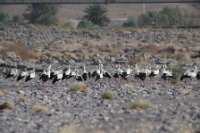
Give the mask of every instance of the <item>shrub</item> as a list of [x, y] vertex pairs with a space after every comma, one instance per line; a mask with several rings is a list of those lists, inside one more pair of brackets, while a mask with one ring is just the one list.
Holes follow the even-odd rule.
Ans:
[[90, 21], [86, 19], [84, 19], [80, 21], [78, 25], [78, 28], [89, 28], [93, 27], [93, 23]]
[[178, 7], [174, 8], [168, 7], [164, 7], [161, 11], [157, 12], [153, 11], [150, 11], [145, 14], [140, 15], [138, 19], [138, 22], [137, 22], [139, 26], [146, 26], [163, 27], [169, 27], [180, 26], [184, 23], [183, 18], [182, 12], [181, 11]]
[[47, 111], [48, 110], [48, 106], [42, 105], [33, 105], [32, 107], [32, 111], [37, 112]]
[[0, 23], [2, 23], [7, 22], [9, 18], [8, 14], [4, 13], [5, 12], [0, 11]]
[[15, 108], [14, 105], [8, 102], [5, 102], [0, 105], [0, 110], [6, 110], [4, 109], [13, 110]]
[[12, 17], [12, 21], [16, 24], [20, 22], [20, 16], [19, 15], [15, 15]]
[[147, 109], [153, 106], [152, 105], [150, 102], [142, 100], [137, 100], [133, 102], [129, 105], [130, 109], [141, 110]]
[[125, 27], [132, 27], [130, 28], [136, 27], [136, 22], [133, 20], [129, 19], [125, 21], [122, 26]]
[[87, 14], [84, 16], [84, 19], [86, 19], [92, 22], [93, 24], [101, 26], [106, 26], [110, 21], [111, 20], [107, 17], [106, 12], [107, 14], [107, 9], [103, 6], [98, 4], [95, 4], [91, 5], [87, 8], [86, 8], [84, 12]]
[[28, 5], [27, 11], [28, 12], [23, 15], [25, 19], [26, 19], [31, 23], [41, 24], [48, 25], [52, 25], [57, 24], [58, 20], [56, 16], [57, 13], [59, 9], [59, 6], [58, 5], [48, 4], [33, 4], [29, 6]]
[[108, 90], [109, 91], [105, 91], [102, 95], [102, 98], [105, 99], [113, 99], [114, 97], [114, 93], [112, 91]]
[[88, 89], [86, 85], [82, 82], [77, 82], [73, 83], [70, 87], [70, 90], [73, 91], [84, 92], [88, 92]]

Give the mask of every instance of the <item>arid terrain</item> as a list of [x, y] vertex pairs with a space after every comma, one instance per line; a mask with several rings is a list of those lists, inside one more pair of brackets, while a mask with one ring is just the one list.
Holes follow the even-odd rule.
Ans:
[[99, 58], [104, 65], [105, 70], [113, 73], [116, 64], [121, 64], [124, 69], [128, 64], [133, 65], [136, 63], [140, 66], [150, 66], [167, 64], [167, 68], [180, 73], [186, 68], [190, 67], [196, 64], [200, 71], [200, 65], [199, 61], [200, 53], [200, 33], [199, 29], [126, 29], [119, 27], [95, 28], [90, 30], [76, 29], [69, 27], [49, 27], [34, 25], [28, 25], [24, 26], [0, 27], [0, 60], [1, 64], [0, 68], [1, 72], [0, 79], [0, 133], [51, 133], [103, 133], [200, 133], [200, 84], [198, 79], [181, 81], [178, 78], [170, 81], [164, 81], [159, 76], [154, 79], [147, 78], [144, 85], [138, 80], [134, 78], [134, 71], [127, 81], [126, 80], [104, 79], [96, 82], [92, 79], [79, 84], [72, 79], [60, 82], [54, 85], [49, 82], [46, 86], [39, 81], [39, 72], [32, 83], [16, 82], [16, 79], [5, 79], [5, 75], [8, 69], [7, 67], [17, 65], [22, 69], [24, 65], [30, 68], [45, 69], [50, 63], [55, 70], [60, 66], [64, 69], [70, 64], [79, 66], [86, 64], [87, 72], [97, 67]]
[[[84, 15], [84, 11], [88, 5], [60, 5], [57, 16], [59, 23], [55, 26], [47, 26], [28, 24], [23, 19], [22, 14], [26, 11], [27, 5], [0, 5], [0, 10], [9, 14], [10, 20], [13, 21], [13, 16], [18, 15], [21, 17], [16, 18], [16, 23], [10, 22], [3, 24], [0, 23], [0, 133], [200, 133], [200, 80], [196, 79], [197, 78], [180, 81], [180, 76], [185, 70], [193, 68], [197, 65], [197, 71], [200, 72], [200, 29], [191, 29], [147, 28], [125, 28], [121, 25], [128, 19], [137, 20], [138, 16], [149, 11], [161, 11], [165, 6], [174, 7], [179, 7], [186, 20], [200, 20], [200, 4], [183, 4], [169, 3], [167, 4], [113, 4], [105, 5], [108, 10], [107, 14], [111, 21], [109, 25], [104, 27], [94, 26], [90, 28], [77, 28], [77, 25]], [[134, 68], [127, 80], [113, 78], [109, 79], [105, 77], [97, 82], [93, 77], [83, 82], [77, 81], [73, 78], [52, 84], [52, 80], [44, 84], [39, 79], [41, 72], [51, 64], [54, 71], [60, 67], [65, 70], [70, 65], [73, 69], [76, 65], [79, 74], [82, 74], [82, 66], [85, 65], [88, 72], [97, 69], [99, 61], [103, 63], [104, 69], [113, 75], [116, 65], [121, 65], [122, 69], [126, 69], [128, 65], [134, 66], [136, 64], [141, 68], [146, 68], [166, 65], [168, 70], [172, 71], [176, 77], [168, 81], [164, 81], [159, 74], [154, 78], [148, 78], [143, 82], [135, 78], [136, 72]], [[5, 78], [7, 74], [16, 64], [19, 71], [23, 71], [26, 66], [29, 71], [31, 67], [36, 69], [36, 77], [30, 82], [25, 83], [24, 80], [16, 82], [16, 78]]]

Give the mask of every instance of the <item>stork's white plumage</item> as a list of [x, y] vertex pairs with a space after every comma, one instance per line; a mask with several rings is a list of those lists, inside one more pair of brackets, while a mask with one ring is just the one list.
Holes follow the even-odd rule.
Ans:
[[36, 77], [35, 70], [34, 68], [33, 70], [29, 72], [27, 78], [26, 76], [25, 82], [27, 82], [35, 78]]
[[147, 69], [138, 69], [140, 68], [136, 65], [138, 64], [135, 64], [135, 77], [136, 79], [140, 79], [140, 80], [144, 81], [146, 78], [148, 71]]
[[194, 67], [196, 68], [187, 70], [181, 75], [180, 79], [181, 81], [186, 78], [196, 78], [197, 76], [197, 66]]
[[150, 79], [152, 77], [154, 77], [158, 75], [159, 75], [160, 69], [159, 71], [160, 67], [158, 66], [155, 67], [157, 68], [151, 68], [151, 71], [149, 75]]
[[63, 77], [63, 69], [62, 71], [61, 67], [58, 68], [60, 69], [56, 71], [55, 74], [56, 75], [52, 82], [54, 84], [58, 81], [62, 79]]
[[83, 71], [82, 78], [86, 81], [87, 80], [89, 75], [87, 71], [86, 72], [85, 64], [83, 67]]
[[28, 77], [28, 72], [26, 67], [23, 72], [22, 70], [17, 79], [17, 81], [19, 81], [26, 77], [27, 75]]
[[42, 80], [44, 84], [46, 82], [50, 79], [51, 69], [51, 65], [49, 65], [45, 71], [44, 69], [39, 79], [40, 80]]
[[161, 68], [161, 72], [160, 70], [161, 74], [161, 78], [164, 78], [162, 79], [167, 80], [167, 78], [174, 78], [173, 72], [169, 70], [166, 70], [166, 65], [163, 65]]
[[63, 78], [61, 79], [65, 80], [63, 79], [68, 79], [70, 76], [72, 70], [71, 69], [70, 64], [69, 66], [65, 72], [63, 74]]
[[129, 64], [127, 68], [127, 69], [122, 72], [121, 76], [123, 79], [127, 79], [130, 75], [132, 72], [133, 71], [131, 66]]
[[6, 78], [8, 78], [13, 77], [13, 78], [17, 77], [18, 73], [19, 73], [17, 67], [17, 65], [15, 65], [14, 68], [10, 69], [10, 70], [6, 76]]

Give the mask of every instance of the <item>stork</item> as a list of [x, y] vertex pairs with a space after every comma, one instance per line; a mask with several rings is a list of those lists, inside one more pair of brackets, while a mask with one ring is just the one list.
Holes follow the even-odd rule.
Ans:
[[36, 76], [34, 67], [28, 74], [28, 75], [25, 80], [25, 82], [27, 82], [35, 78]]
[[18, 73], [19, 73], [17, 67], [17, 65], [15, 65], [13, 69], [12, 67], [6, 76], [6, 79], [12, 77], [14, 78], [17, 77]]
[[151, 71], [149, 75], [149, 78], [153, 78], [157, 76], [158, 74], [159, 76], [160, 69], [159, 71], [160, 67], [158, 66], [155, 67], [157, 68], [151, 68]]
[[162, 65], [164, 66], [161, 66], [161, 78], [163, 78], [165, 80], [169, 79], [170, 77], [170, 79], [174, 78], [174, 75], [172, 71], [166, 70], [166, 65]]
[[86, 81], [89, 75], [87, 71], [86, 72], [85, 64], [83, 67], [83, 72], [82, 77], [84, 80], [85, 81]]
[[95, 81], [100, 80], [98, 79], [103, 79], [103, 64], [99, 64], [99, 68], [96, 72], [96, 77]]
[[55, 76], [52, 82], [54, 84], [58, 81], [62, 79], [63, 77], [63, 69], [62, 71], [61, 67], [59, 67], [59, 70], [55, 71], [54, 75], [55, 73]]
[[50, 79], [51, 70], [51, 66], [50, 64], [46, 70], [43, 70], [43, 71], [39, 79], [40, 80], [42, 80], [44, 84], [45, 83]]
[[136, 63], [135, 66], [135, 78], [138, 79], [139, 79], [143, 82], [146, 78], [147, 74], [145, 69], [140, 70], [137, 65]]
[[128, 65], [127, 69], [125, 70], [121, 73], [121, 77], [126, 80], [127, 80], [127, 79], [130, 75], [133, 70], [132, 71], [132, 66]]
[[69, 78], [72, 70], [71, 69], [70, 64], [68, 68], [67, 69], [67, 70], [64, 71], [62, 80], [67, 79]]
[[116, 65], [116, 69], [113, 75], [114, 78], [117, 79], [115, 78], [119, 79], [123, 72], [123, 71], [120, 67], [120, 65]]
[[17, 80], [18, 81], [19, 81], [23, 79], [27, 76], [28, 76], [28, 73], [27, 68], [24, 68], [24, 71], [20, 71], [22, 72], [18, 75]]
[[76, 70], [75, 74], [76, 72], [75, 77], [76, 81], [84, 81], [85, 80], [83, 76], [83, 75], [78, 74], [78, 70]]
[[183, 79], [192, 78], [190, 79], [198, 78], [197, 74], [198, 76], [197, 71], [197, 67], [196, 65], [194, 69], [187, 70], [181, 75], [180, 80], [182, 81]]

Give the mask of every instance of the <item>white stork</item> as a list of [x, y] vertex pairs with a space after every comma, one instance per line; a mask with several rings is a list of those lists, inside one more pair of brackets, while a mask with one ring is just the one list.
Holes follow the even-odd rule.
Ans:
[[180, 80], [183, 81], [181, 80], [189, 78], [193, 79], [198, 77], [197, 74], [197, 67], [196, 65], [194, 69], [187, 70], [181, 75]]
[[166, 70], [166, 65], [162, 65], [164, 66], [161, 66], [161, 78], [163, 78], [165, 80], [169, 79], [170, 77], [170, 79], [174, 78], [174, 75], [172, 71]]
[[19, 81], [26, 77], [27, 75], [28, 77], [28, 73], [27, 68], [24, 68], [24, 71], [20, 71], [22, 72], [18, 75], [17, 80], [18, 81]]
[[27, 82], [35, 78], [36, 76], [35, 69], [33, 68], [28, 74], [27, 78], [26, 76], [25, 82]]
[[14, 78], [17, 77], [18, 73], [19, 73], [17, 67], [17, 65], [15, 65], [13, 69], [12, 67], [6, 76], [6, 79], [12, 77]]
[[50, 64], [46, 70], [43, 70], [43, 71], [39, 79], [40, 80], [42, 80], [44, 84], [45, 83], [50, 79], [51, 70], [51, 66]]

